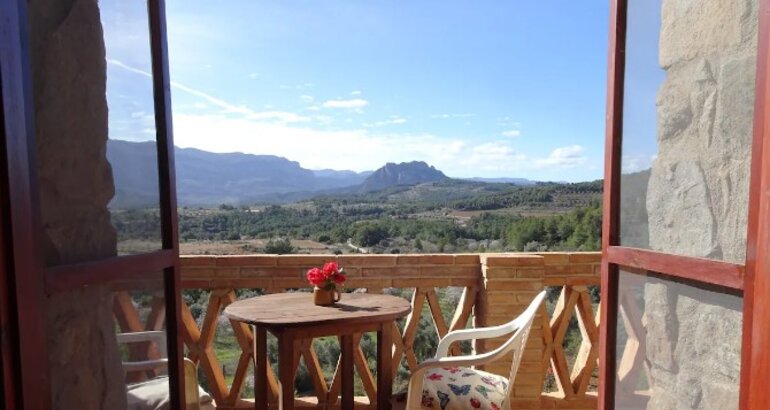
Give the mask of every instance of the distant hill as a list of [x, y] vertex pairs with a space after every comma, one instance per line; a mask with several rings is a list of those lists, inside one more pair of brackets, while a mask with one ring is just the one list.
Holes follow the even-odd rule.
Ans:
[[464, 180], [476, 182], [495, 183], [502, 183], [518, 185], [534, 185], [539, 182], [523, 178], [488, 178], [474, 177], [472, 178], [461, 178]]
[[[312, 171], [301, 167], [299, 163], [278, 156], [235, 153], [215, 153], [189, 148], [175, 148], [177, 195], [179, 205], [195, 205], [246, 204], [256, 202], [284, 202], [312, 196], [313, 192], [358, 185], [370, 174], [350, 171]], [[112, 207], [136, 207], [158, 204], [158, 190], [157, 173], [147, 171], [157, 169], [154, 142], [132, 142], [116, 140], [108, 140], [107, 158], [112, 165], [116, 194], [111, 204]]]
[[[464, 200], [456, 205], [462, 209], [484, 208], [501, 202], [515, 203], [519, 200], [506, 199], [518, 187], [532, 187], [539, 183], [520, 178], [491, 179], [475, 178], [471, 180], [452, 179], [436, 168], [423, 162], [388, 163], [375, 171], [360, 172], [333, 170], [311, 170], [303, 168], [299, 163], [279, 156], [236, 153], [215, 153], [189, 148], [175, 148], [177, 202], [181, 206], [247, 205], [257, 203], [278, 204], [295, 202], [317, 197], [332, 197], [365, 196], [371, 198], [388, 198], [392, 200], [448, 204], [452, 201]], [[108, 140], [107, 157], [112, 166], [116, 192], [110, 206], [114, 208], [132, 208], [158, 205], [158, 177], [156, 172], [157, 160], [154, 142], [132, 142], [117, 140]], [[482, 204], [477, 199], [493, 195], [487, 203]]]
[[431, 166], [424, 162], [417, 161], [396, 164], [394, 163], [388, 163], [375, 171], [365, 179], [358, 189], [359, 192], [371, 192], [397, 186], [407, 186], [433, 182], [439, 182], [449, 179], [444, 173]]
[[312, 171], [316, 177], [318, 183], [319, 189], [331, 189], [341, 187], [360, 185], [368, 177], [374, 172], [372, 171], [357, 172], [345, 170], [337, 170], [325, 169], [323, 170], [316, 170]]

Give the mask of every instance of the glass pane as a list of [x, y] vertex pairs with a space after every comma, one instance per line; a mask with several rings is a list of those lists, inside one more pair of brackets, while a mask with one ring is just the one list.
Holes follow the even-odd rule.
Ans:
[[741, 297], [727, 293], [723, 290], [680, 281], [654, 273], [640, 274], [621, 271], [619, 278], [619, 304], [617, 328], [617, 381], [615, 409], [706, 409], [721, 410], [738, 409], [743, 301]]
[[147, 6], [145, 1], [105, 0], [91, 3], [43, 1], [29, 5], [30, 46], [41, 210], [47, 266], [98, 260], [121, 254], [156, 250], [160, 248], [158, 164], [156, 151]]
[[674, 254], [710, 258], [741, 263], [745, 256], [749, 171], [753, 117], [758, 1], [718, 0], [689, 1], [669, 0], [629, 0], [624, 96], [621, 195], [621, 245], [651, 249]]
[[118, 352], [120, 358], [122, 379], [121, 386], [125, 386], [127, 409], [149, 408], [154, 400], [164, 401], [169, 399], [165, 312], [165, 300], [163, 292], [162, 276], [159, 272], [155, 281], [115, 283], [112, 287], [114, 301], [113, 314]]
[[161, 229], [159, 211], [158, 169], [150, 44], [148, 25], [147, 2], [138, 0], [101, 0], [100, 5], [106, 50], [107, 90], [107, 103], [109, 107], [109, 139], [107, 143], [107, 158], [111, 164], [115, 188], [115, 194], [109, 205], [113, 224], [117, 233], [119, 255], [153, 251], [161, 248]]

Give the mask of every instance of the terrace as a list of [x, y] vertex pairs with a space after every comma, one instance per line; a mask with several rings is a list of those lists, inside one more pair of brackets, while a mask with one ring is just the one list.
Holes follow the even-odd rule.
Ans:
[[[416, 356], [414, 346], [420, 318], [425, 317], [441, 338], [451, 330], [506, 323], [520, 313], [539, 291], [548, 288], [559, 298], [547, 308], [544, 304], [536, 319], [512, 393], [514, 408], [544, 408], [595, 409], [597, 405], [598, 349], [598, 311], [589, 294], [589, 287], [598, 287], [601, 255], [597, 252], [494, 254], [376, 255], [352, 256], [312, 255], [182, 256], [182, 289], [211, 292], [206, 306], [197, 321], [187, 304], [182, 305], [182, 333], [188, 357], [198, 364], [218, 409], [253, 408], [252, 384], [253, 336], [250, 327], [236, 322], [223, 323], [222, 310], [236, 299], [238, 289], [256, 289], [270, 293], [307, 288], [304, 272], [310, 267], [335, 259], [349, 273], [348, 288], [374, 293], [403, 291], [411, 297], [413, 313], [396, 328], [393, 347], [394, 364], [403, 362], [402, 374], [423, 359]], [[340, 381], [336, 374], [325, 377], [311, 339], [302, 343], [302, 360], [312, 381], [313, 393], [295, 398], [298, 408], [338, 408]], [[122, 332], [163, 329], [160, 312], [163, 297], [139, 305], [127, 291], [116, 294], [114, 313]], [[375, 376], [369, 366], [373, 358], [367, 356], [359, 344], [355, 358], [355, 367], [364, 396], [357, 398], [356, 409], [376, 409]], [[223, 340], [218, 331], [237, 341], [237, 365], [223, 368], [221, 358], [214, 344]], [[636, 374], [644, 356], [644, 342], [630, 337], [625, 343], [634, 351], [622, 361], [630, 373]], [[576, 353], [569, 357], [565, 353], [565, 340], [571, 320], [576, 321], [581, 341]], [[460, 296], [456, 305], [440, 304], [437, 294], [453, 288]], [[484, 370], [505, 375], [510, 370], [510, 363], [496, 362]], [[275, 405], [278, 390], [275, 374], [270, 373], [270, 401]], [[471, 347], [478, 353], [496, 347], [497, 339]], [[399, 370], [396, 366], [393, 371], [394, 378]], [[550, 379], [548, 391], [543, 390]]]

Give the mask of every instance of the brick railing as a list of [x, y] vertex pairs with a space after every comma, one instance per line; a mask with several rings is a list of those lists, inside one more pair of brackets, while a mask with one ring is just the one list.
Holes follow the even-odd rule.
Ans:
[[[504, 323], [516, 317], [537, 293], [547, 287], [561, 287], [561, 293], [552, 313], [544, 306], [535, 321], [512, 392], [513, 408], [544, 408], [593, 409], [597, 407], [594, 378], [598, 359], [598, 316], [588, 293], [588, 286], [599, 285], [600, 253], [552, 253], [532, 254], [515, 253], [511, 254], [405, 255], [314, 255], [182, 256], [182, 288], [211, 291], [205, 315], [197, 322], [187, 305], [183, 306], [183, 337], [190, 358], [197, 363], [207, 379], [209, 388], [219, 408], [254, 407], [242, 394], [251, 371], [253, 334], [247, 325], [230, 322], [241, 353], [231, 383], [227, 382], [214, 348], [214, 338], [222, 310], [236, 298], [235, 289], [258, 288], [268, 293], [308, 287], [303, 275], [308, 268], [332, 260], [338, 261], [348, 275], [347, 286], [378, 294], [389, 288], [409, 289], [414, 310], [401, 327], [394, 324], [394, 362], [397, 367], [404, 357], [407, 368], [416, 365], [418, 360], [413, 349], [418, 323], [423, 311], [428, 314], [439, 337], [468, 325], [486, 326]], [[301, 404], [336, 409], [340, 383], [336, 373], [329, 383], [323, 374], [311, 340], [299, 347], [315, 390], [315, 397], [303, 399]], [[154, 322], [143, 325], [128, 293], [119, 293], [116, 299], [115, 316], [123, 332], [161, 327], [161, 303], [152, 303], [146, 318]], [[374, 379], [360, 346], [355, 355], [356, 370], [369, 401], [362, 398], [356, 408], [370, 408], [376, 399]], [[571, 366], [563, 347], [571, 317], [577, 318], [583, 342]], [[459, 286], [463, 292], [450, 320], [446, 322], [436, 289]], [[486, 366], [486, 370], [508, 376], [510, 363], [500, 361]], [[473, 347], [479, 351], [494, 348], [499, 340], [488, 340]], [[276, 400], [277, 382], [274, 374], [268, 374], [272, 400]], [[554, 391], [544, 392], [546, 380], [553, 377]]]

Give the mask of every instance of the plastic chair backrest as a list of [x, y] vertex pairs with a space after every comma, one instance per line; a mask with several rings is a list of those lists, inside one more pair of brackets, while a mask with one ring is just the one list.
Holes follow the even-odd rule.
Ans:
[[510, 391], [514, 383], [516, 374], [518, 370], [523, 352], [529, 336], [530, 329], [537, 312], [544, 300], [546, 295], [546, 291], [541, 291], [533, 300], [524, 312], [520, 314], [517, 318], [509, 323], [517, 328], [507, 342], [503, 345], [506, 352], [513, 351], [513, 354], [508, 385], [506, 389], [506, 401], [510, 401]]

